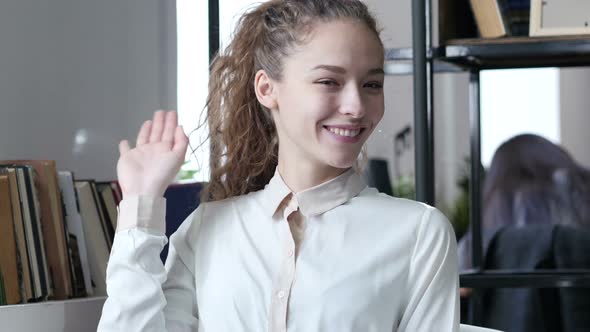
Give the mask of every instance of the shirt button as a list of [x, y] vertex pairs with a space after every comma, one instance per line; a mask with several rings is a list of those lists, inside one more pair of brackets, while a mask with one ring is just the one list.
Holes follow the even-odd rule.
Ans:
[[286, 293], [284, 290], [282, 290], [278, 292], [277, 295], [279, 299], [283, 299], [285, 297]]
[[294, 253], [294, 251], [295, 250], [291, 249], [288, 251], [288, 257], [293, 257]]

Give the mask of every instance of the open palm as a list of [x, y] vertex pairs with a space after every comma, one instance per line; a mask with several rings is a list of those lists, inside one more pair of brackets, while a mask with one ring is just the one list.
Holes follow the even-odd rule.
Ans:
[[131, 149], [127, 140], [121, 141], [119, 145], [120, 157], [117, 164], [117, 175], [124, 196], [131, 195], [162, 196], [168, 185], [172, 182], [179, 170], [184, 160], [189, 140], [178, 123], [176, 112], [158, 111], [154, 113], [153, 120], [148, 120], [142, 125], [137, 138], [136, 147]]

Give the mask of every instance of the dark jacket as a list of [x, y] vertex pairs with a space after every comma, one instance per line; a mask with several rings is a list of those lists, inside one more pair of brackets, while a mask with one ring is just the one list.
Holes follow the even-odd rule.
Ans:
[[[495, 328], [508, 332], [551, 332], [555, 331], [572, 332], [590, 331], [590, 288], [506, 288], [484, 290], [483, 297], [484, 326]], [[526, 270], [579, 269], [590, 269], [590, 230], [577, 226], [555, 225], [529, 225], [522, 227], [505, 227], [499, 230], [491, 241], [485, 261], [485, 268], [490, 269]]]

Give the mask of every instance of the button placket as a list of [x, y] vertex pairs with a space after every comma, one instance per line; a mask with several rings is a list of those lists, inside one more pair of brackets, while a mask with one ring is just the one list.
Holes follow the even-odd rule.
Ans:
[[297, 205], [293, 206], [293, 200], [291, 200], [284, 210], [283, 216], [283, 220], [281, 220], [280, 233], [281, 240], [283, 244], [283, 252], [284, 252], [279, 274], [275, 280], [275, 284], [273, 288], [273, 296], [271, 302], [271, 311], [270, 324], [272, 332], [279, 331], [286, 331], [287, 315], [287, 311], [290, 294], [294, 278], [295, 266], [295, 244], [291, 232], [288, 219], [289, 215], [298, 210]]

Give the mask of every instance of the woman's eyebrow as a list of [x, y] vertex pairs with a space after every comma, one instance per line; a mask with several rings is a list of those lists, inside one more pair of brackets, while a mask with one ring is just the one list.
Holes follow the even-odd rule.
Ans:
[[318, 65], [314, 67], [311, 70], [323, 69], [329, 71], [337, 73], [342, 74], [346, 73], [346, 70], [342, 67], [331, 65]]
[[368, 75], [382, 74], [383, 76], [385, 73], [383, 68], [376, 68], [372, 69], [368, 71]]
[[[331, 65], [317, 65], [311, 69], [311, 71], [319, 69], [327, 70], [335, 73], [342, 74], [346, 73], [346, 69], [343, 68], [343, 67]], [[384, 72], [383, 68], [376, 68], [369, 70], [367, 74], [369, 75], [380, 74], [384, 74]]]

